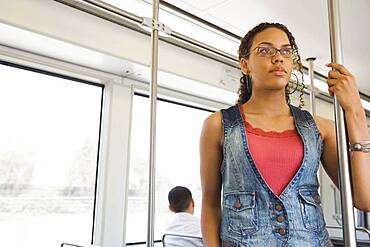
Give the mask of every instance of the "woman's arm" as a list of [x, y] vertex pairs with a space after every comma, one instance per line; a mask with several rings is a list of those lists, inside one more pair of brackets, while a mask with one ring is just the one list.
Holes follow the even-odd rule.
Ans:
[[[370, 190], [370, 185], [368, 180], [370, 176], [370, 162], [369, 153], [356, 152], [352, 152], [350, 156], [352, 161], [350, 161], [352, 178], [353, 190], [354, 203], [355, 207], [364, 211], [370, 211]], [[319, 128], [321, 133], [324, 140], [324, 146], [322, 158], [322, 162], [325, 169], [331, 179], [336, 185], [338, 188], [338, 165], [337, 152], [336, 139], [335, 126], [329, 120], [319, 117], [315, 117], [315, 120]], [[352, 127], [348, 127], [348, 131], [349, 129]], [[349, 125], [347, 122], [347, 126]]]
[[221, 119], [221, 112], [216, 112], [207, 118], [204, 123], [200, 141], [200, 166], [202, 189], [202, 203], [201, 222], [201, 226], [204, 243], [206, 247], [220, 247], [221, 243], [219, 233], [220, 229], [221, 211], [221, 181], [220, 168], [222, 161], [222, 147], [223, 133]]
[[[362, 107], [359, 94], [354, 76], [343, 66], [338, 64], [329, 64], [328, 66], [335, 68], [338, 71], [330, 71], [328, 78], [329, 93], [336, 95], [337, 99], [345, 111], [345, 119], [348, 131], [348, 136], [350, 143], [355, 143], [361, 141], [370, 141], [370, 137], [368, 132], [365, 112], [363, 107]], [[350, 156], [354, 203], [357, 208], [366, 211], [370, 211], [370, 184], [368, 180], [370, 177], [370, 153], [358, 152], [352, 152]], [[324, 139], [323, 164], [325, 169], [335, 184], [338, 186], [338, 165], [335, 126], [327, 120], [319, 117], [314, 118], [317, 122]]]

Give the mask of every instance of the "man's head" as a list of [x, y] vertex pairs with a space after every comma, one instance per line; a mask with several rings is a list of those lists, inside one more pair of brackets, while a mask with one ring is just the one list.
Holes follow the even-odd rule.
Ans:
[[168, 195], [169, 207], [170, 210], [175, 213], [184, 212], [190, 213], [193, 214], [194, 212], [194, 200], [193, 202], [191, 191], [185, 187], [179, 186], [177, 186], [170, 190], [170, 191]]

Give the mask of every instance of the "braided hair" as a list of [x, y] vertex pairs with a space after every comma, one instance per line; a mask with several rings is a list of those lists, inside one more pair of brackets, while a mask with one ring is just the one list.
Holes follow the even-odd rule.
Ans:
[[[276, 28], [281, 30], [287, 34], [290, 44], [293, 49], [293, 56], [292, 56], [294, 67], [298, 72], [301, 76], [301, 81], [299, 81], [298, 76], [294, 74], [298, 81], [294, 82], [290, 81], [287, 85], [285, 89], [286, 94], [286, 100], [289, 105], [290, 101], [289, 95], [293, 93], [298, 89], [300, 92], [300, 102], [299, 106], [300, 108], [304, 105], [303, 96], [303, 90], [305, 87], [303, 83], [303, 78], [302, 65], [299, 53], [298, 52], [298, 47], [292, 34], [283, 24], [277, 23], [272, 23], [264, 22], [266, 23], [261, 23], [252, 29], [242, 38], [240, 46], [238, 51], [239, 57], [239, 61], [243, 58], [248, 58], [253, 41], [255, 36], [259, 33], [263, 31], [268, 28]], [[252, 94], [252, 80], [250, 75], [245, 75], [244, 72], [240, 80], [240, 86], [238, 90], [238, 98], [237, 103], [242, 104], [248, 101]], [[294, 91], [289, 91], [289, 88], [293, 86], [290, 84], [293, 84]]]

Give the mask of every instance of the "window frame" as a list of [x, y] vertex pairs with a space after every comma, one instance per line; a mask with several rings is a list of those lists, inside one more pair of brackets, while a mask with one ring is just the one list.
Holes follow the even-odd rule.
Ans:
[[[99, 136], [99, 142], [97, 160], [97, 172], [95, 192], [92, 235], [91, 244], [102, 245], [121, 245], [125, 238], [123, 229], [126, 221], [125, 205], [124, 200], [117, 198], [127, 198], [127, 187], [126, 185], [129, 154], [129, 137], [131, 118], [131, 106], [133, 91], [133, 86], [124, 84], [122, 77], [113, 74], [92, 69], [79, 65], [5, 46], [0, 45], [0, 58], [1, 64], [29, 70], [78, 82], [85, 83], [101, 87], [103, 91], [102, 95], [101, 106]], [[105, 224], [105, 222], [113, 222], [117, 217], [117, 215], [122, 215], [121, 220], [112, 224]], [[113, 188], [115, 196], [104, 193], [108, 188]], [[116, 164], [125, 164], [118, 171], [113, 169]], [[118, 145], [114, 151], [107, 149], [118, 142]], [[128, 96], [126, 101], [122, 103], [120, 97], [123, 95]], [[109, 208], [109, 206], [113, 204], [119, 207]], [[116, 126], [126, 126], [129, 128], [119, 128]], [[114, 136], [120, 136], [119, 140]], [[113, 179], [107, 179], [113, 175]], [[116, 186], [117, 182], [121, 186]]]
[[53, 70], [46, 70], [36, 67], [38, 66], [31, 67], [22, 63], [15, 63], [9, 59], [3, 60], [0, 56], [0, 65], [7, 66], [13, 68], [24, 70], [53, 77], [64, 79], [75, 82], [95, 86], [100, 88], [101, 92], [100, 108], [99, 119], [98, 142], [97, 153], [95, 168], [95, 178], [94, 189], [93, 210], [93, 214], [91, 234], [91, 245], [93, 242], [94, 234], [97, 222], [93, 219], [95, 219], [97, 203], [98, 176], [100, 168], [99, 166], [101, 143], [102, 122], [104, 91], [105, 93], [105, 85], [95, 82], [89, 80], [83, 79], [69, 75], [58, 72], [54, 72]]

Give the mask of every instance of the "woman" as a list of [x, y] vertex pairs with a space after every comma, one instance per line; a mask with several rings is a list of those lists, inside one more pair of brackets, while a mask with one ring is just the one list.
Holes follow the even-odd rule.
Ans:
[[[203, 194], [201, 224], [205, 245], [209, 247], [232, 246], [331, 246], [321, 208], [318, 190], [317, 172], [320, 159], [326, 171], [338, 187], [338, 165], [336, 146], [335, 128], [332, 123], [321, 117], [312, 117], [309, 113], [289, 104], [289, 91], [287, 85], [294, 69], [300, 72], [302, 67], [295, 39], [285, 26], [277, 23], [261, 23], [246, 34], [240, 43], [239, 58], [242, 74], [238, 104], [225, 110], [213, 114], [205, 120], [200, 142], [202, 190]], [[350, 144], [369, 141], [365, 112], [361, 104], [359, 94], [354, 76], [342, 65], [332, 63], [327, 65], [335, 70], [329, 72], [327, 81], [330, 94], [335, 94], [339, 102], [344, 109]], [[365, 211], [370, 211], [370, 184], [366, 181], [370, 176], [370, 153], [355, 150], [351, 155], [351, 164], [355, 207]], [[222, 208], [221, 205], [221, 188], [222, 190]]]

